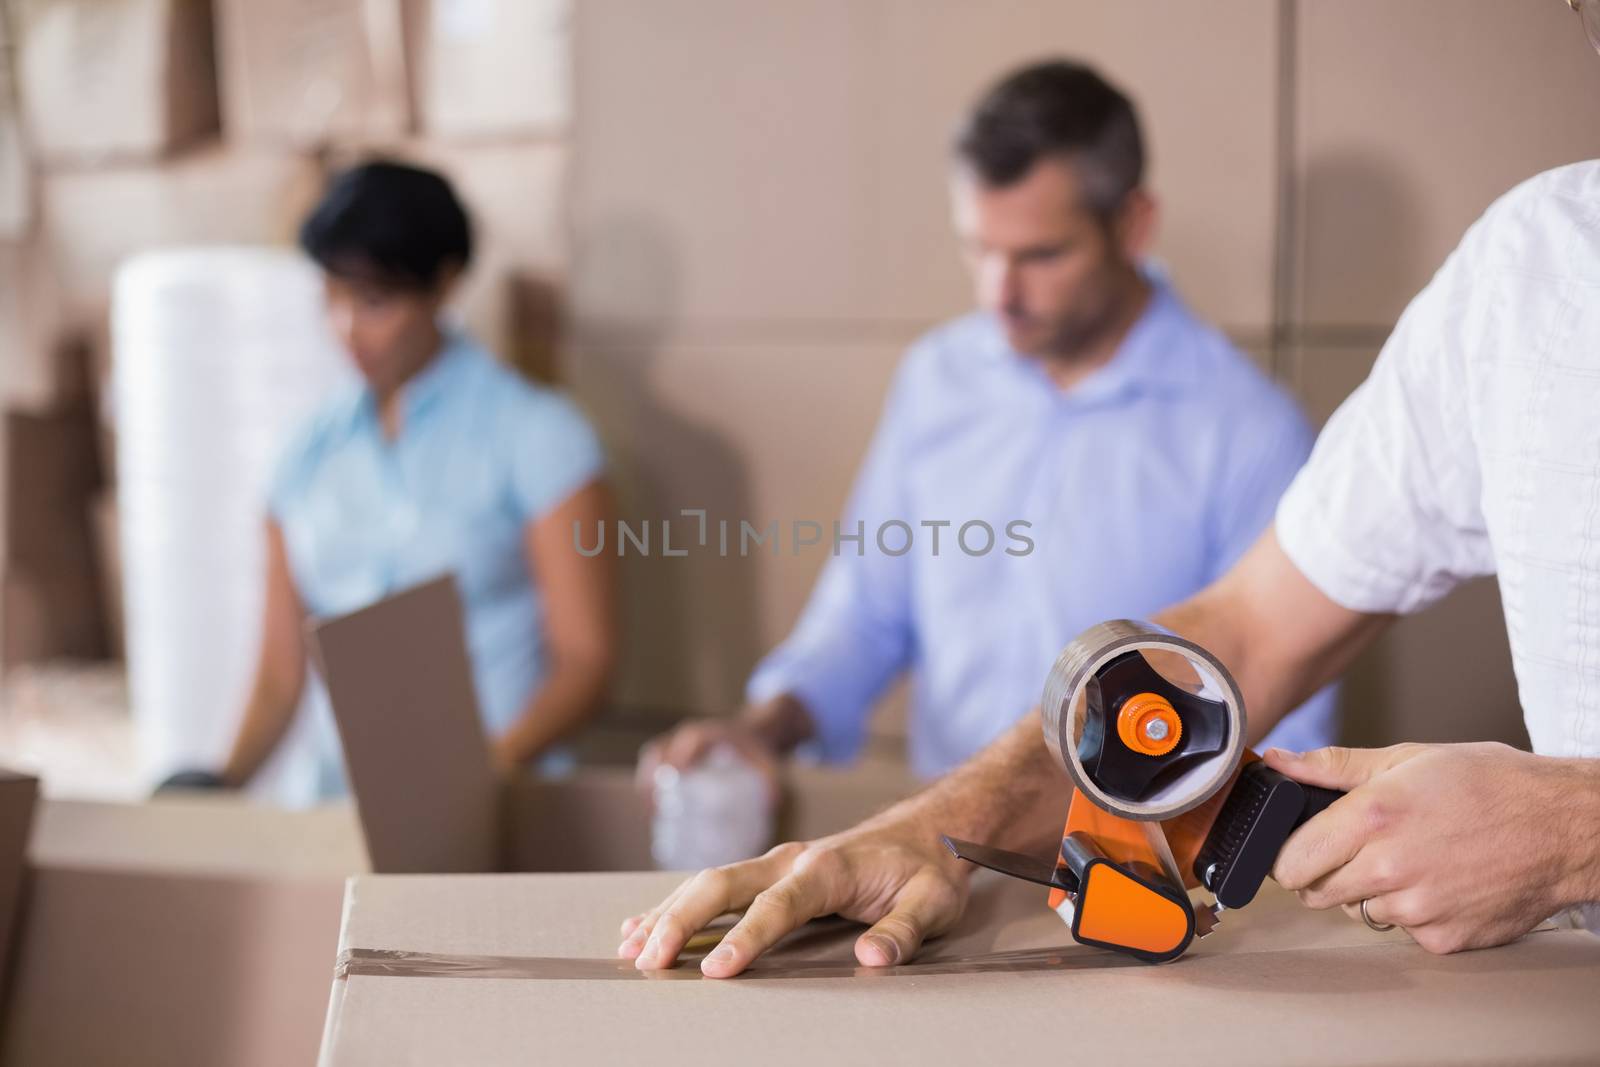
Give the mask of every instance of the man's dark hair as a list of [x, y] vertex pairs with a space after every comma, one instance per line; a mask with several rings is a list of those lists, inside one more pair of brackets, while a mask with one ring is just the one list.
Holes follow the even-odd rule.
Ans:
[[982, 97], [956, 135], [955, 156], [985, 184], [999, 189], [1023, 178], [1040, 159], [1055, 158], [1071, 162], [1084, 184], [1089, 207], [1104, 218], [1112, 215], [1143, 179], [1144, 149], [1137, 114], [1130, 100], [1089, 66], [1066, 60], [1052, 60], [1031, 65], [1009, 74]]
[[448, 268], [465, 268], [472, 253], [472, 233], [468, 216], [449, 183], [434, 171], [387, 160], [373, 160], [343, 171], [331, 180], [322, 199], [302, 225], [299, 237], [303, 250], [329, 273], [365, 278], [398, 288], [429, 289], [437, 283]]

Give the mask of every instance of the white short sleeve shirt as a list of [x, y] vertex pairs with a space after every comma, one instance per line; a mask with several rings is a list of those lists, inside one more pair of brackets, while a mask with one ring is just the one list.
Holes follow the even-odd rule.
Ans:
[[1600, 756], [1600, 160], [1548, 171], [1511, 191], [1489, 209], [1404, 314], [1366, 381], [1334, 415], [1276, 512], [1277, 535], [1290, 560], [1325, 594], [1345, 607], [1365, 612], [1416, 612], [1470, 577], [1497, 572], [1524, 716], [1535, 751], [1552, 756]]

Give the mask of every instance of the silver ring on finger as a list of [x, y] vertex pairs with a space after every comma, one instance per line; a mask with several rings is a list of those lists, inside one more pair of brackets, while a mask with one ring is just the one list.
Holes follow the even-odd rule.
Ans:
[[1361, 917], [1367, 927], [1376, 932], [1386, 932], [1396, 928], [1394, 923], [1377, 923], [1371, 917], [1368, 910], [1370, 898], [1364, 898], [1360, 903], [1360, 911]]

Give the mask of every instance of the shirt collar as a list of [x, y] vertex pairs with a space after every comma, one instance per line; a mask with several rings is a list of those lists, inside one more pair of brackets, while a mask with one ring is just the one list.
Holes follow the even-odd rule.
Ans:
[[[401, 387], [400, 400], [402, 415], [402, 429], [421, 413], [434, 405], [447, 392], [463, 372], [474, 348], [473, 342], [457, 326], [442, 327], [442, 342], [439, 351], [426, 365]], [[375, 396], [369, 388], [363, 390], [363, 408], [372, 414], [376, 413]]]
[[1198, 371], [1188, 353], [1195, 322], [1179, 297], [1163, 279], [1149, 271], [1144, 273], [1151, 290], [1144, 309], [1124, 338], [1110, 361], [1063, 393], [1036, 359], [1010, 350], [998, 328], [994, 328], [999, 351], [1055, 391], [1061, 401], [1075, 405], [1112, 400], [1142, 392], [1175, 393], [1191, 387], [1198, 381]]

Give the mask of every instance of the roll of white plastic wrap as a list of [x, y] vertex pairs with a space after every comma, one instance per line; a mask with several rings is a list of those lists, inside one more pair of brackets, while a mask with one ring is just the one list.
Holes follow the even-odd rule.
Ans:
[[[287, 438], [323, 399], [353, 378], [348, 362], [326, 327], [318, 271], [290, 250], [208, 247], [147, 252], [123, 264], [114, 281], [113, 314], [114, 418], [118, 436], [118, 470], [130, 695], [137, 731], [153, 780], [181, 766], [214, 767], [226, 754], [248, 694], [258, 653], [264, 590], [264, 516], [267, 485]], [[253, 788], [261, 794], [289, 805], [309, 800], [314, 780], [304, 714]]]

